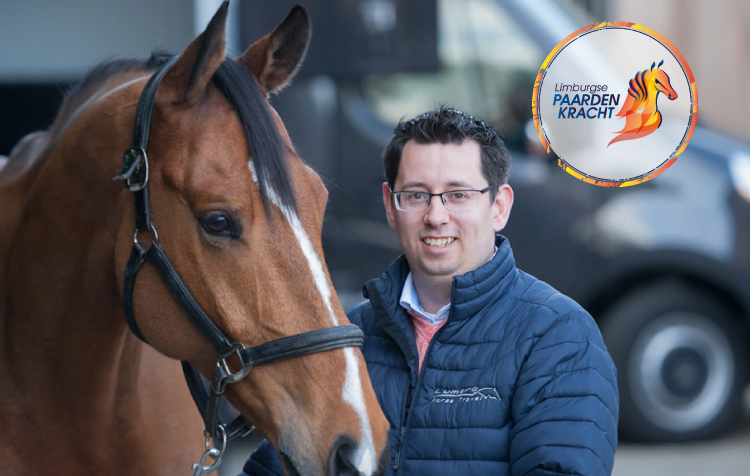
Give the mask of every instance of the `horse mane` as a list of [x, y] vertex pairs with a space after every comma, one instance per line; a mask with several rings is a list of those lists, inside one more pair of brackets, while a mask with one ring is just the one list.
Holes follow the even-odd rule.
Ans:
[[55, 121], [49, 131], [52, 137], [56, 136], [60, 128], [75, 111], [80, 106], [94, 93], [101, 84], [118, 74], [131, 71], [139, 70], [154, 71], [174, 55], [164, 51], [154, 51], [148, 59], [138, 58], [110, 59], [103, 61], [88, 71], [80, 81], [69, 88], [64, 94], [62, 104], [56, 116]]
[[64, 95], [64, 103], [75, 105], [81, 101], [87, 99], [87, 93], [95, 86], [103, 82], [107, 79], [117, 74], [128, 71], [132, 71], [137, 69], [154, 70], [161, 66], [173, 56], [171, 53], [160, 51], [154, 51], [148, 59], [136, 58], [114, 59], [106, 60], [100, 63], [88, 71], [81, 81], [71, 87]]
[[636, 73], [634, 79], [630, 81], [630, 87], [627, 93], [632, 96], [640, 103], [645, 102], [648, 98], [648, 90], [645, 84], [645, 75], [647, 71], [646, 70]]
[[[212, 79], [214, 83], [230, 102], [240, 118], [245, 134], [266, 213], [270, 216], [270, 208], [269, 197], [278, 200], [278, 205], [297, 213], [297, 204], [284, 152], [285, 145], [270, 109], [265, 95], [244, 67], [229, 59], [225, 59], [215, 73]], [[69, 116], [95, 92], [97, 87], [117, 74], [137, 70], [153, 71], [167, 62], [174, 55], [163, 51], [154, 51], [148, 59], [120, 59], [105, 61], [91, 69], [80, 82], [66, 92], [62, 105], [50, 132], [54, 138]]]

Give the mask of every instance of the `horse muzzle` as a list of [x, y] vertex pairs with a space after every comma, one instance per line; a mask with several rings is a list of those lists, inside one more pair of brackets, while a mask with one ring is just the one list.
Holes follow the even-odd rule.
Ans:
[[385, 447], [379, 456], [369, 454], [348, 433], [338, 437], [330, 450], [325, 468], [317, 468], [293, 449], [286, 446], [284, 442], [279, 443], [279, 452], [284, 470], [288, 476], [307, 476], [311, 475], [340, 476], [382, 476], [385, 472], [390, 461], [390, 441], [386, 440]]

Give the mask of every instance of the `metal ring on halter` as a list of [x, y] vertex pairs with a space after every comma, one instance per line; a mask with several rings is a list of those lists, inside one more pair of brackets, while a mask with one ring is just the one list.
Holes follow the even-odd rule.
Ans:
[[[199, 463], [193, 464], [191, 469], [194, 471], [193, 476], [199, 476], [211, 473], [216, 470], [220, 466], [226, 446], [227, 439], [225, 429], [223, 425], [219, 425], [217, 429], [221, 439], [219, 448], [211, 446], [211, 438], [208, 432], [204, 431], [205, 445], [206, 449], [201, 458]], [[209, 457], [214, 459], [213, 463], [207, 466], [205, 464], [207, 458]]]
[[[217, 360], [217, 370], [221, 371], [221, 376], [219, 384], [221, 388], [213, 388], [216, 392], [221, 394], [226, 384], [231, 383], [235, 383], [245, 378], [251, 369], [252, 365], [245, 365], [242, 356], [242, 352], [245, 348], [244, 344], [238, 343], [232, 349]], [[233, 373], [229, 367], [227, 360], [232, 354], [236, 355], [242, 367], [238, 371]]]
[[[159, 240], [158, 234], [154, 225], [153, 224], [149, 224], [148, 226], [148, 230], [153, 234], [154, 238], [154, 242], [158, 244]], [[137, 228], [134, 230], [133, 237], [133, 241], [134, 245], [139, 243], [138, 239], [138, 235], [140, 231], [144, 231], [142, 230]]]

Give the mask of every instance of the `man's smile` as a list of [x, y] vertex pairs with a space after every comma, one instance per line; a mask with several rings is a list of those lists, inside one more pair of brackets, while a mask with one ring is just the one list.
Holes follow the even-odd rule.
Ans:
[[422, 242], [430, 246], [435, 247], [444, 247], [449, 245], [455, 241], [455, 237], [443, 238], [439, 238], [425, 237], [427, 238], [422, 238]]

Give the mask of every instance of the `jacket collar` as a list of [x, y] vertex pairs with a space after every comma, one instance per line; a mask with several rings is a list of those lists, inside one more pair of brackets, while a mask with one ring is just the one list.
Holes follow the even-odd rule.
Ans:
[[[509, 242], [503, 235], [497, 235], [496, 240], [497, 251], [490, 261], [475, 270], [462, 275], [453, 277], [452, 283], [450, 321], [468, 318], [498, 299], [508, 291], [517, 274], [515, 262]], [[365, 283], [363, 293], [366, 298], [375, 299], [379, 302], [392, 318], [400, 314], [399, 298], [406, 278], [410, 270], [406, 258], [401, 254], [389, 267], [382, 276]]]

